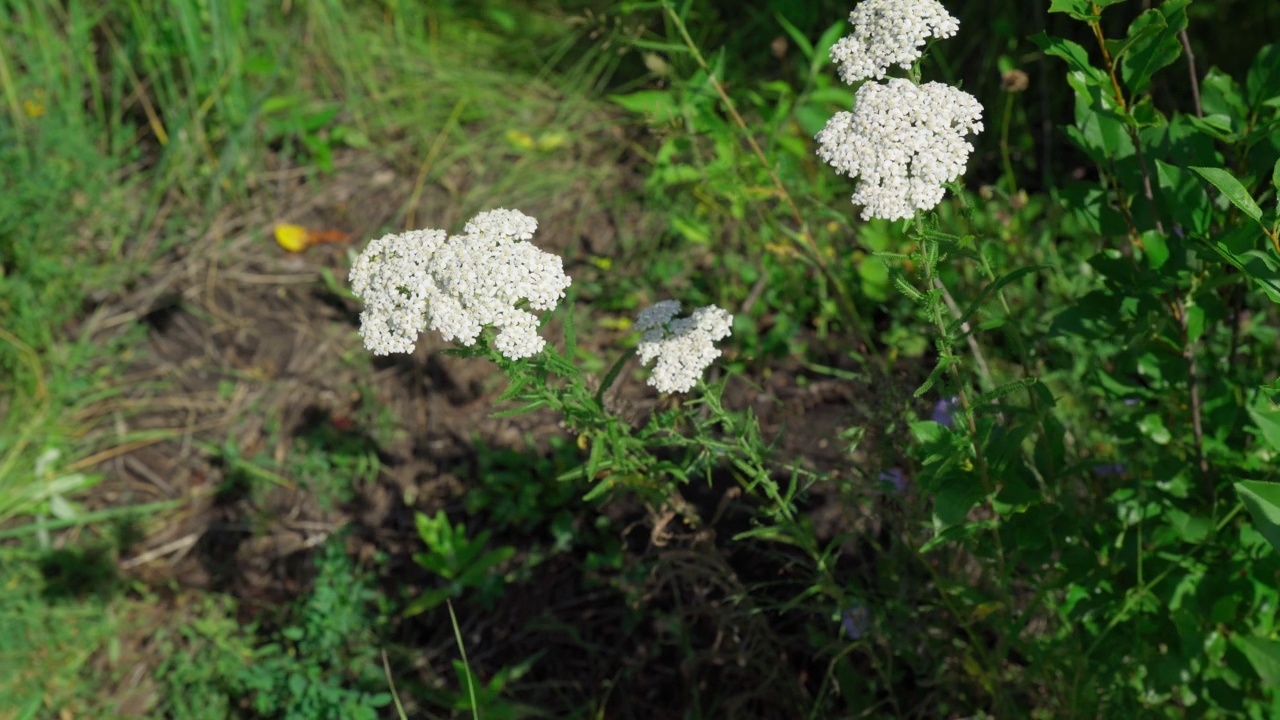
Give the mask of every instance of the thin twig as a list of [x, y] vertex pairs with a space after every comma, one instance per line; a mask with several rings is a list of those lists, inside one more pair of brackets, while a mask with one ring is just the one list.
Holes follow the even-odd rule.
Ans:
[[[1148, 205], [1157, 230], [1160, 234], [1164, 235], [1164, 228], [1155, 204], [1150, 172], [1142, 150], [1142, 143], [1135, 126], [1126, 125], [1127, 132], [1134, 145], [1136, 156], [1141, 170], [1143, 183], [1143, 193]], [[1105, 67], [1111, 78], [1115, 99], [1121, 111], [1127, 111], [1127, 104], [1116, 73], [1116, 66], [1108, 48], [1099, 23], [1091, 21], [1090, 25], [1094, 30], [1095, 37], [1102, 53]], [[1133, 240], [1140, 242], [1140, 237], [1134, 224], [1130, 221]], [[1095, 13], [1099, 12], [1097, 6], [1091, 3]], [[1119, 204], [1124, 207], [1123, 198], [1118, 198]]]
[[[1106, 45], [1100, 22], [1094, 21], [1088, 24], [1092, 29], [1098, 44], [1101, 50], [1105, 66], [1110, 78], [1115, 97], [1122, 111], [1127, 110], [1127, 104], [1122, 91], [1111, 54]], [[1096, 15], [1101, 11], [1096, 4], [1091, 3], [1092, 12]]]
[[1210, 478], [1210, 471], [1204, 448], [1204, 439], [1202, 419], [1202, 406], [1199, 389], [1199, 376], [1194, 354], [1199, 340], [1191, 341], [1188, 329], [1187, 307], [1180, 300], [1176, 306], [1179, 324], [1183, 337], [1183, 356], [1188, 368], [1188, 385], [1194, 444], [1202, 480], [1208, 487], [1209, 495], [1216, 495], [1216, 486]]
[[120, 570], [127, 570], [148, 563], [165, 555], [188, 548], [196, 544], [200, 537], [200, 533], [193, 533], [165, 544], [120, 563]]
[[1187, 60], [1195, 112], [1197, 117], [1203, 117], [1203, 110], [1201, 100], [1197, 69], [1194, 55], [1191, 47], [1186, 29], [1184, 28], [1178, 32]]
[[[994, 386], [990, 369], [980, 345], [971, 332], [971, 324], [965, 320], [960, 327], [965, 334], [967, 343], [973, 356], [983, 383], [984, 391], [994, 390]], [[935, 277], [933, 281], [934, 287], [941, 291], [943, 300], [957, 321], [962, 317], [962, 311], [946, 287], [939, 278]]]

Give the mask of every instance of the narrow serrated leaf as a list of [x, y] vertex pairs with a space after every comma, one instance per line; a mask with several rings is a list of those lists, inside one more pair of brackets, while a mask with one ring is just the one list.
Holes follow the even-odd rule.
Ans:
[[934, 369], [919, 388], [914, 392], [914, 397], [919, 398], [929, 391], [937, 382], [946, 370], [950, 367], [951, 361], [944, 359], [940, 359]]
[[1255, 528], [1271, 545], [1275, 549], [1280, 549], [1280, 483], [1273, 483], [1254, 481], [1240, 481], [1233, 485], [1250, 514]]
[[1243, 184], [1229, 172], [1220, 168], [1194, 167], [1190, 168], [1221, 191], [1237, 208], [1256, 221], [1260, 221], [1262, 216], [1262, 210]]
[[958, 317], [947, 327], [947, 333], [952, 336], [978, 309], [991, 295], [997, 292], [1012, 282], [1026, 275], [1040, 270], [1044, 266], [1034, 265], [1021, 268], [1007, 274], [988, 284]]

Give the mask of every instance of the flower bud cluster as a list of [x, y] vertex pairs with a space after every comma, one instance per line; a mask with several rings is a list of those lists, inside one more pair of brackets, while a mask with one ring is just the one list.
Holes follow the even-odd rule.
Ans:
[[369, 243], [352, 267], [350, 278], [353, 292], [365, 301], [360, 331], [367, 349], [377, 355], [412, 352], [419, 334], [426, 328], [440, 332], [444, 339], [471, 347], [485, 326], [498, 329], [493, 346], [504, 356], [514, 360], [535, 355], [543, 349], [546, 341], [537, 334], [538, 317], [523, 307], [544, 311], [553, 309], [570, 283], [559, 256], [543, 252], [528, 242], [537, 228], [536, 220], [514, 210], [499, 210], [482, 213], [466, 224], [464, 235], [449, 237], [440, 230], [420, 230], [382, 237]]
[[643, 334], [636, 351], [643, 366], [657, 360], [648, 383], [659, 391], [668, 393], [689, 391], [694, 387], [704, 371], [721, 353], [713, 344], [731, 334], [732, 314], [714, 305], [698, 308], [687, 318], [675, 318], [682, 308], [679, 301], [667, 300], [641, 311], [637, 318], [635, 329]]
[[[853, 203], [863, 206], [861, 218], [904, 219], [936, 206], [945, 194], [944, 184], [955, 181], [963, 172], [974, 147], [964, 137], [982, 132], [982, 107], [972, 95], [941, 83], [918, 85], [908, 79], [892, 78], [885, 82], [867, 82], [858, 89], [852, 112], [838, 112], [816, 136], [819, 157], [840, 172], [856, 179]], [[855, 30], [832, 47], [831, 56], [838, 66], [842, 79], [851, 84], [871, 78], [880, 80], [892, 64], [909, 70], [922, 54], [921, 48], [929, 37], [945, 38], [955, 35], [960, 25], [937, 0], [863, 0], [849, 16]]]
[[830, 56], [837, 65], [841, 78], [851, 85], [867, 78], [882, 79], [890, 66], [897, 65], [906, 71], [921, 57], [923, 47], [929, 37], [948, 38], [958, 33], [959, 23], [938, 0], [864, 0], [851, 12], [849, 20], [854, 27], [852, 34], [839, 40], [831, 49]]
[[817, 136], [819, 157], [839, 172], [858, 179], [852, 201], [863, 207], [862, 218], [903, 219], [938, 205], [944, 194], [944, 184], [955, 180], [963, 173], [973, 148], [964, 136], [982, 131], [982, 107], [971, 94], [936, 81], [918, 86], [906, 79], [894, 78], [885, 83], [865, 83], [857, 92], [853, 112], [838, 112]]

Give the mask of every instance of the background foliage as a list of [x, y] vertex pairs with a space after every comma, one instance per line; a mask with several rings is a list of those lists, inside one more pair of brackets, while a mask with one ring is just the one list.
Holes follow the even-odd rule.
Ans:
[[[962, 32], [928, 51], [925, 77], [962, 85], [984, 103], [987, 123], [962, 189], [917, 223], [859, 222], [847, 185], [814, 157], [812, 135], [853, 100], [824, 57], [851, 8], [840, 2], [309, 2], [0, 2], [0, 666], [26, 669], [0, 681], [0, 716], [381, 717], [394, 713], [392, 690], [411, 716], [597, 717], [644, 713], [643, 683], [658, 683], [671, 716], [836, 717], [1275, 717], [1280, 679], [1276, 544], [1280, 539], [1276, 341], [1280, 48], [1280, 7], [1244, 0], [946, 2]], [[590, 237], [568, 250], [577, 296], [549, 327], [566, 341], [544, 367], [501, 367], [514, 382], [504, 399], [558, 409], [566, 428], [498, 446], [468, 437], [469, 453], [441, 465], [466, 491], [436, 502], [426, 481], [396, 491], [404, 513], [376, 528], [359, 526], [368, 489], [390, 472], [396, 435], [424, 432], [371, 391], [355, 417], [315, 425], [289, 453], [243, 452], [231, 436], [200, 439], [221, 493], [263, 508], [289, 483], [355, 527], [291, 555], [303, 581], [266, 596], [128, 571], [148, 532], [183, 519], [195, 501], [132, 502], [112, 490], [113, 456], [157, 436], [116, 432], [97, 410], [152, 381], [126, 374], [157, 318], [146, 312], [113, 316], [116, 333], [103, 334], [94, 309], [151, 284], [230, 218], [262, 211], [290, 180], [319, 189], [361, 155], [386, 163], [413, 184], [392, 225], [449, 227], [489, 206], [561, 209], [592, 186], [609, 186], [616, 243]], [[733, 309], [735, 332], [705, 393], [646, 412], [597, 396], [637, 308], [668, 297]], [[831, 432], [844, 446], [834, 462], [796, 452], [744, 399], [834, 379], [854, 388]], [[510, 610], [557, 591], [548, 604], [582, 609], [555, 636], [608, 671], [608, 683], [560, 677], [551, 668], [571, 651], [519, 643], [536, 623]], [[337, 270], [313, 297], [351, 313]], [[714, 582], [686, 595], [684, 582], [718, 562]], [[729, 661], [711, 652], [725, 635], [747, 639]], [[442, 195], [443, 218], [414, 216], [431, 192]], [[610, 643], [652, 655], [608, 665]], [[388, 369], [353, 351], [349, 361], [375, 379]], [[704, 527], [718, 531], [708, 555], [664, 553], [706, 546]], [[265, 510], [245, 533], [272, 536]], [[599, 635], [595, 605], [612, 608]], [[841, 522], [819, 527], [828, 507]]]

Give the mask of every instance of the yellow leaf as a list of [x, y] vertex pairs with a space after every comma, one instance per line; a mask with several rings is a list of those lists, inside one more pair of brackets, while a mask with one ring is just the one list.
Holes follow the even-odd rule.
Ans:
[[972, 614], [974, 622], [980, 622], [996, 612], [1001, 610], [1005, 607], [1002, 602], [997, 601], [993, 602], [983, 603], [974, 609]]
[[769, 253], [779, 257], [788, 258], [795, 257], [797, 253], [794, 247], [788, 244], [774, 243], [765, 243], [764, 248]]
[[32, 92], [31, 97], [24, 99], [22, 104], [24, 113], [31, 119], [38, 119], [46, 114], [46, 94], [42, 88], [37, 88]]
[[566, 136], [562, 133], [548, 133], [539, 137], [537, 141], [537, 150], [546, 152], [553, 151], [563, 146], [567, 141]]
[[293, 253], [297, 253], [306, 249], [309, 244], [309, 232], [302, 226], [281, 223], [275, 226], [274, 233], [275, 238], [279, 245], [287, 251]]
[[30, 118], [35, 119], [42, 117], [46, 113], [46, 109], [45, 105], [37, 100], [28, 98], [23, 101], [23, 106], [25, 114]]
[[513, 147], [520, 150], [532, 150], [535, 146], [535, 140], [529, 135], [521, 131], [512, 129], [506, 132], [505, 137], [508, 143]]
[[632, 326], [632, 322], [629, 318], [623, 317], [604, 317], [599, 321], [601, 325], [607, 329], [616, 330], [627, 330]]

